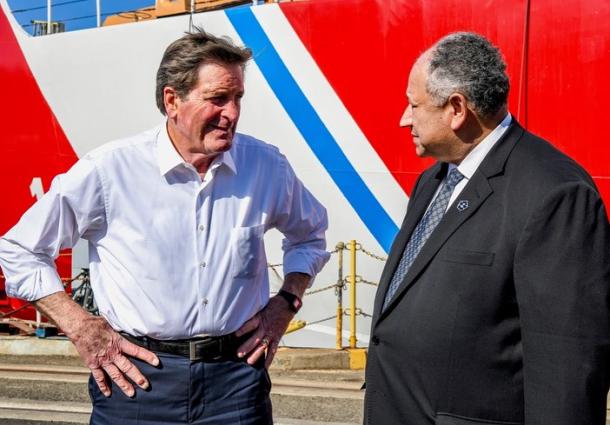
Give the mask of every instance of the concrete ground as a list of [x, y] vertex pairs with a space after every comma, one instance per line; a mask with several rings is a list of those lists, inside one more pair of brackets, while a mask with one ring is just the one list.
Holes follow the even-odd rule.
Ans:
[[[87, 424], [90, 408], [87, 386], [88, 371], [66, 338], [45, 338], [7, 336], [0, 338], [0, 425]], [[354, 425], [362, 423], [363, 392], [359, 389], [363, 382], [363, 370], [350, 370], [350, 353], [346, 351], [315, 349], [289, 349], [281, 348], [278, 352], [270, 370], [273, 386], [271, 394], [276, 425]]]

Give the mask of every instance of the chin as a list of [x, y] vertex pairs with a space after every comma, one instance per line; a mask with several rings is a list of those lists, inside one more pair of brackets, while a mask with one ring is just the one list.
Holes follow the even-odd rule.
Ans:
[[232, 140], [225, 140], [227, 141], [219, 142], [216, 145], [216, 149], [214, 149], [218, 152], [224, 152], [230, 150], [230, 149], [232, 146]]
[[427, 152], [424, 148], [420, 146], [416, 146], [415, 151], [416, 155], [421, 158], [428, 156]]
[[226, 137], [222, 137], [216, 138], [209, 140], [204, 141], [204, 145], [208, 147], [210, 151], [219, 152], [223, 152], [229, 150], [232, 145], [233, 136], [228, 136]]

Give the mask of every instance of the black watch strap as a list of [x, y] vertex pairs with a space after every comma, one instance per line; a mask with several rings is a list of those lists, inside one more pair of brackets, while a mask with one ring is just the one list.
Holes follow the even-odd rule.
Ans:
[[299, 311], [302, 306], [302, 300], [296, 295], [288, 291], [281, 289], [280, 290], [277, 294], [279, 296], [285, 299], [288, 303], [290, 309], [295, 313]]

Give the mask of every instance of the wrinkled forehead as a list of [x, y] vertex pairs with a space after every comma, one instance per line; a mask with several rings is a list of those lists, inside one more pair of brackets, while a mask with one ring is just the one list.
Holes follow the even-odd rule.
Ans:
[[208, 62], [203, 64], [199, 68], [197, 81], [199, 86], [211, 89], [216, 87], [235, 88], [241, 88], [243, 91], [244, 79], [244, 72], [242, 67], [238, 64], [228, 64], [216, 62]]

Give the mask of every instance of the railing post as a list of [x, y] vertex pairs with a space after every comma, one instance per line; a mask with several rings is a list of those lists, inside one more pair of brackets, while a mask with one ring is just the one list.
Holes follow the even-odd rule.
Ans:
[[350, 338], [349, 342], [350, 344], [350, 348], [356, 348], [357, 341], [356, 334], [356, 241], [351, 239], [350, 244]]
[[343, 250], [345, 249], [345, 245], [343, 242], [339, 242], [336, 247], [338, 255], [338, 277], [336, 290], [337, 298], [337, 309], [336, 332], [336, 350], [342, 350], [342, 339], [343, 317], [343, 304], [342, 300], [343, 290]]

